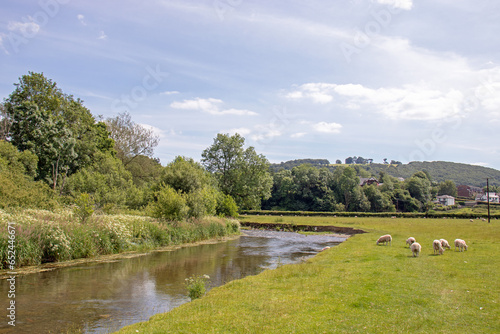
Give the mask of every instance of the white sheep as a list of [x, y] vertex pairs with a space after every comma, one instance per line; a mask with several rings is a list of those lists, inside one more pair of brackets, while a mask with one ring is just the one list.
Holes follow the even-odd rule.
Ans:
[[407, 244], [410, 246], [417, 240], [413, 237], [409, 237], [406, 241], [406, 245]]
[[446, 248], [451, 249], [451, 248], [447, 240], [443, 239], [440, 239], [441, 244], [443, 248]]
[[464, 250], [466, 251], [468, 248], [464, 240], [460, 239], [456, 239], [454, 242], [455, 248], [455, 252], [458, 246], [460, 252], [462, 252]]
[[439, 253], [437, 254], [442, 255], [444, 251], [443, 246], [442, 248], [441, 241], [439, 240], [434, 240], [433, 243], [434, 254]]
[[388, 243], [392, 245], [392, 239], [391, 235], [385, 235], [381, 236], [377, 241], [376, 244], [382, 243], [386, 244]]
[[418, 257], [419, 254], [421, 250], [421, 246], [418, 242], [414, 242], [410, 247], [411, 250], [414, 257]]

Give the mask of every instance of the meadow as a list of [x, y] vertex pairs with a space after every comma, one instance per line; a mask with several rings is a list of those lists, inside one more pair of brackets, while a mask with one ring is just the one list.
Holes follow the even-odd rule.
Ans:
[[[170, 222], [145, 216], [118, 214], [114, 215], [106, 214], [97, 214], [89, 216], [84, 220], [69, 209], [54, 211], [27, 209], [12, 209], [8, 210], [0, 210], [0, 269], [7, 269], [12, 261], [16, 268], [77, 259], [88, 258], [131, 251], [145, 251], [161, 247], [194, 242], [239, 233], [239, 222], [232, 219], [213, 217], [207, 217], [200, 219], [190, 219], [180, 222]], [[11, 259], [8, 249], [15, 250], [15, 260]]]
[[[148, 321], [123, 328], [119, 333], [366, 333], [457, 333], [500, 333], [500, 263], [499, 259], [500, 243], [499, 219], [489, 224], [480, 220], [458, 219], [319, 217], [300, 217], [252, 216], [240, 217], [241, 222], [277, 223], [344, 226], [362, 229], [368, 233], [354, 235], [338, 246], [333, 247], [302, 263], [283, 266], [212, 289], [207, 295], [168, 312], [154, 316]], [[446, 238], [453, 247], [442, 255], [433, 255], [432, 240]], [[414, 257], [405, 242], [411, 235], [423, 246], [419, 257]], [[465, 239], [469, 247], [465, 252], [454, 251], [453, 241], [457, 238]], [[391, 246], [375, 245], [378, 237], [389, 232], [393, 238]]]

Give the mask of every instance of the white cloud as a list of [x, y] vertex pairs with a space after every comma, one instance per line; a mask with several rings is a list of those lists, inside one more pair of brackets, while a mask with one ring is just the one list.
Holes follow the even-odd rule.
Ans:
[[166, 91], [159, 94], [162, 95], [175, 95], [180, 93], [177, 91]]
[[8, 22], [7, 28], [10, 32], [11, 31], [22, 33], [23, 37], [29, 38], [35, 36], [40, 30], [40, 25], [34, 22], [34, 20], [32, 17], [28, 16], [28, 20], [25, 20], [25, 22], [20, 22], [12, 21]]
[[243, 128], [234, 128], [227, 131], [221, 131], [224, 133], [228, 133], [231, 135], [233, 135], [237, 133], [244, 137], [245, 136], [249, 135], [252, 131], [251, 129], [245, 128], [241, 127]]
[[275, 137], [279, 137], [283, 134], [280, 130], [272, 128], [268, 126], [256, 126], [257, 132], [253, 135], [251, 137], [252, 140], [263, 143], [268, 143], [274, 139]]
[[312, 124], [313, 130], [314, 128], [317, 132], [326, 133], [331, 133], [336, 134], [340, 133], [342, 126], [342, 125], [337, 123], [317, 122], [319, 123]]
[[481, 78], [478, 85], [474, 91], [475, 97], [477, 97], [485, 109], [491, 112], [498, 112], [500, 109], [500, 67], [495, 67], [490, 69], [481, 71]]
[[473, 162], [475, 163], [470, 163], [471, 165], [475, 165], [484, 167], [488, 167], [489, 165], [489, 163], [483, 162]]
[[299, 90], [293, 91], [285, 95], [290, 99], [301, 99], [305, 98], [310, 99], [315, 103], [325, 104], [331, 102], [333, 99], [332, 90], [335, 88], [336, 84], [320, 83], [308, 83], [300, 86]]
[[308, 134], [305, 132], [297, 132], [299, 133], [295, 133], [289, 136], [292, 138], [301, 138], [305, 136], [306, 135]]
[[85, 22], [85, 18], [84, 15], [80, 14], [79, 15], [78, 13], [77, 18], [82, 25], [86, 26], [88, 24]]
[[392, 6], [392, 7], [401, 9], [405, 10], [409, 10], [412, 8], [413, 4], [413, 0], [378, 0], [376, 1], [380, 4]]
[[209, 98], [207, 99], [197, 98], [193, 100], [185, 100], [181, 102], [173, 102], [170, 106], [175, 109], [190, 110], [196, 110], [204, 112], [213, 115], [244, 115], [253, 116], [258, 114], [248, 110], [229, 108], [231, 109], [221, 109], [220, 107], [223, 103], [223, 101], [219, 99]]
[[108, 37], [105, 33], [104, 31], [100, 31], [100, 35], [99, 35], [98, 39], [102, 40], [106, 40]]
[[[359, 84], [349, 84], [341, 85], [325, 83], [309, 83], [300, 86], [298, 91], [292, 92], [292, 96], [300, 96], [311, 99], [316, 103], [327, 103], [327, 101], [339, 100], [344, 103], [344, 107], [350, 109], [360, 109], [362, 105], [373, 109], [391, 119], [426, 120], [435, 120], [458, 115], [462, 112], [462, 107], [464, 98], [463, 93], [455, 89], [450, 89], [446, 91], [430, 88], [424, 85], [405, 85], [399, 88], [391, 87], [384, 87], [376, 89], [367, 88]], [[319, 100], [317, 96], [323, 96]], [[312, 91], [315, 95], [310, 95]]]
[[163, 130], [157, 127], [147, 124], [138, 124], [145, 128], [152, 131], [152, 132], [160, 138], [165, 138], [166, 134]]

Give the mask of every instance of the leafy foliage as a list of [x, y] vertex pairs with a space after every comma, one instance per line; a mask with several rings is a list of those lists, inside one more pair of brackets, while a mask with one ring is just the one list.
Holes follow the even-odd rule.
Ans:
[[226, 194], [231, 195], [235, 200], [238, 206], [245, 209], [260, 208], [261, 200], [270, 198], [270, 191], [272, 184], [272, 179], [269, 172], [269, 161], [262, 155], [258, 155], [253, 147], [243, 148], [245, 139], [238, 134], [231, 136], [228, 134], [218, 134], [211, 146], [203, 151], [202, 156], [202, 162], [209, 172], [211, 172], [215, 177], [221, 190]]

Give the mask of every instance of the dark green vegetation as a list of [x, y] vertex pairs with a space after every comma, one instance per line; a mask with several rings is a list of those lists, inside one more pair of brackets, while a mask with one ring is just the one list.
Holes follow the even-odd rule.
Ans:
[[[228, 218], [206, 217], [202, 219], [191, 219], [174, 224], [149, 217], [132, 215], [101, 215], [89, 217], [84, 223], [71, 210], [65, 210], [54, 212], [44, 210], [22, 209], [11, 210], [7, 211], [0, 210], [0, 269], [9, 268], [10, 263], [8, 249], [16, 250], [15, 267], [38, 265], [43, 263], [85, 258], [90, 258], [95, 256], [119, 253], [127, 251], [143, 251], [155, 248], [199, 241], [214, 238], [218, 238], [240, 232], [238, 221]], [[15, 243], [9, 243], [7, 222], [15, 222]], [[11, 249], [9, 245], [14, 245]]]
[[[447, 185], [454, 182], [448, 181], [442, 184], [433, 183], [427, 174], [423, 172], [417, 172], [403, 182], [385, 173], [381, 173], [378, 177], [378, 181], [371, 184], [368, 178], [372, 175], [358, 166], [352, 166], [342, 165], [332, 171], [328, 167], [317, 168], [307, 164], [303, 164], [289, 170], [283, 169], [273, 173], [273, 187], [270, 198], [264, 201], [262, 207], [266, 210], [299, 211], [362, 212], [427, 212], [435, 207], [432, 200], [438, 192], [446, 195], [448, 190]], [[366, 181], [365, 185], [360, 183], [362, 177]]]
[[[394, 177], [410, 178], [415, 173], [421, 171], [425, 171], [433, 181], [440, 183], [449, 180], [453, 181], [456, 185], [468, 185], [482, 187], [486, 186], [486, 178], [490, 178], [490, 185], [495, 185], [500, 186], [500, 171], [490, 168], [479, 166], [460, 163], [440, 161], [424, 162], [411, 162], [407, 164], [396, 163], [392, 164], [366, 163], [366, 160], [372, 159], [363, 159], [364, 163], [360, 164], [353, 163], [350, 167], [361, 168], [369, 173], [369, 175], [378, 176], [381, 172]], [[294, 160], [271, 165], [271, 170], [276, 171], [283, 169], [291, 169], [302, 164], [309, 164], [315, 167], [320, 168], [325, 167], [333, 171], [342, 164], [330, 164], [329, 160], [323, 159], [301, 159], [299, 160]]]
[[[500, 261], [496, 255], [500, 250], [498, 221], [488, 224], [481, 221], [470, 222], [463, 219], [411, 219], [328, 217], [279, 217], [282, 224], [331, 225], [363, 229], [369, 233], [355, 235], [339, 245], [327, 250], [300, 264], [288, 265], [229, 283], [224, 286], [212, 289], [206, 296], [168, 312], [154, 316], [148, 321], [123, 328], [119, 333], [358, 333], [500, 333], [500, 284], [498, 280], [500, 273]], [[465, 253], [447, 249], [443, 255], [433, 255], [432, 240], [445, 238], [451, 243], [457, 238], [463, 238], [469, 247]], [[413, 257], [405, 241], [411, 235], [423, 246], [419, 257]], [[389, 233], [393, 236], [392, 246], [376, 246], [377, 237]], [[242, 221], [274, 223], [277, 217], [247, 216]]]

